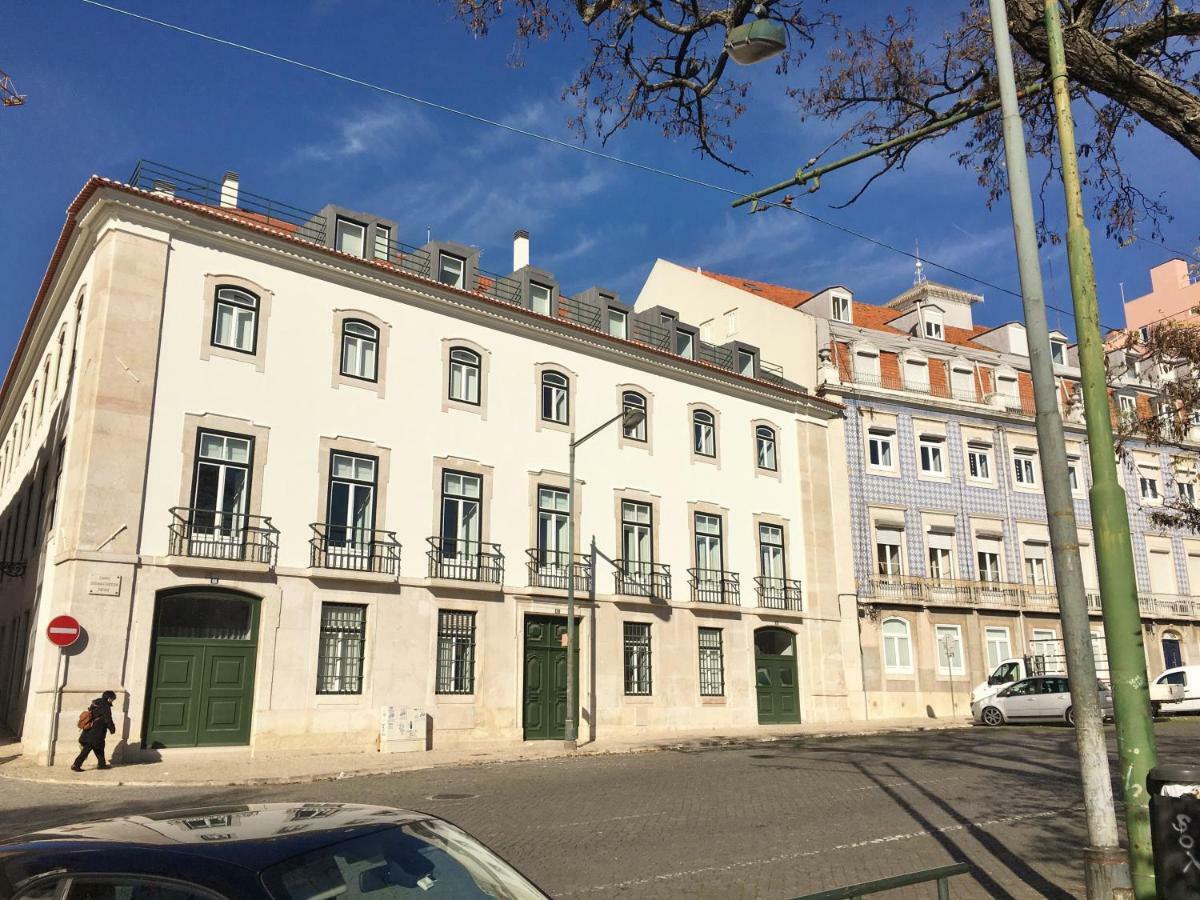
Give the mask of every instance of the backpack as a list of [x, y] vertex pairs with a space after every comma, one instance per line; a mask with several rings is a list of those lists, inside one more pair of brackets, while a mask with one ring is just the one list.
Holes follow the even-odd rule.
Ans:
[[90, 728], [94, 720], [94, 716], [91, 708], [90, 707], [81, 712], [77, 721], [77, 727], [81, 730], [86, 730]]

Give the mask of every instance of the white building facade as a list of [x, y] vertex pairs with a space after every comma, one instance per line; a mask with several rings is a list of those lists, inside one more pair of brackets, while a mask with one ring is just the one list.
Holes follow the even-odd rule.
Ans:
[[[129, 186], [92, 178], [74, 204], [3, 388], [0, 541], [8, 574], [0, 584], [0, 712], [31, 757], [64, 759], [78, 711], [104, 688], [118, 691], [119, 752], [128, 757], [186, 747], [245, 746], [254, 752], [377, 749], [381, 709], [395, 706], [428, 712], [432, 746], [561, 738], [566, 708], [566, 584], [573, 578], [578, 595], [580, 740], [862, 717], [852, 553], [831, 535], [849, 530], [841, 405], [807, 394], [788, 370], [763, 363], [758, 346], [700, 341], [681, 351], [688, 327], [662, 310], [636, 310], [600, 288], [566, 298], [551, 275], [529, 265], [528, 237], [518, 233], [511, 276], [480, 271], [477, 250], [457, 244], [399, 245], [396, 222], [328, 206], [317, 215], [258, 204], [229, 176], [220, 185], [141, 168]], [[567, 484], [568, 442], [631, 407], [645, 411], [644, 423], [627, 428], [619, 420], [579, 447], [576, 484]], [[50, 618], [64, 613], [79, 619], [85, 638], [62, 655], [43, 637]], [[575, 491], [575, 546], [566, 546], [567, 495]]]

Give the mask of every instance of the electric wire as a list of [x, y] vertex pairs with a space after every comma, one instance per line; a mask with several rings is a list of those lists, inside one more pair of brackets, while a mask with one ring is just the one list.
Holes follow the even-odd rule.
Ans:
[[[739, 198], [745, 195], [743, 191], [580, 145], [441, 103], [247, 44], [169, 22], [96, 0], [79, 0], [84, 4], [179, 33], [295, 67], [471, 121], [630, 168]], [[759, 207], [786, 210], [851, 237], [915, 261], [918, 255], [886, 241], [788, 204], [759, 201]], [[1021, 300], [1021, 292], [922, 256], [922, 262], [939, 270]], [[1043, 301], [1046, 308], [1075, 319], [1074, 311]], [[1111, 332], [1123, 330], [1101, 324], [1103, 328]], [[830, 147], [846, 139], [844, 135], [833, 142]]]

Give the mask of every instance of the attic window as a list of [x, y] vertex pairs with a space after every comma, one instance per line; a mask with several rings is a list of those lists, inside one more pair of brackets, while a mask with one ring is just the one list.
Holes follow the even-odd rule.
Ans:
[[923, 317], [923, 333], [926, 338], [937, 340], [944, 340], [944, 332], [942, 316], [940, 312], [927, 311]]
[[850, 300], [847, 296], [833, 295], [832, 300], [832, 316], [834, 320], [848, 323], [852, 322]]
[[753, 377], [755, 373], [755, 354], [751, 352], [743, 350], [738, 350], [738, 366], [740, 374], [750, 377]]
[[1051, 340], [1050, 345], [1051, 355], [1053, 363], [1059, 365], [1066, 365], [1066, 356], [1067, 344], [1059, 340]]
[[335, 232], [335, 249], [341, 252], [360, 257], [364, 256], [366, 232], [366, 225], [339, 217], [336, 221]]

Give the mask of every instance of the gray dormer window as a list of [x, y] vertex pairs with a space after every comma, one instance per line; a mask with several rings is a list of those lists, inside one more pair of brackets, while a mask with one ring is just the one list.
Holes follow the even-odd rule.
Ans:
[[530, 301], [532, 310], [543, 315], [551, 316], [552, 292], [552, 288], [535, 282], [530, 282]]
[[438, 279], [441, 283], [458, 288], [464, 288], [465, 260], [443, 251], [439, 253], [438, 268]]
[[679, 329], [676, 333], [676, 352], [682, 357], [689, 359], [695, 359], [695, 337], [694, 333]]
[[610, 307], [606, 311], [606, 328], [608, 335], [624, 339], [628, 336], [627, 325], [627, 315], [624, 311]]
[[376, 224], [375, 229], [374, 254], [376, 259], [387, 261], [389, 258], [389, 249], [391, 238], [391, 230], [389, 227]]
[[1051, 340], [1050, 345], [1051, 355], [1053, 363], [1060, 365], [1066, 365], [1066, 354], [1067, 346], [1065, 342], [1057, 340]]
[[754, 377], [755, 373], [755, 354], [751, 352], [743, 350], [738, 350], [737, 356], [739, 373], [748, 377]]
[[366, 225], [339, 217], [336, 220], [335, 249], [344, 253], [364, 258], [366, 242]]
[[844, 296], [834, 295], [832, 298], [832, 315], [834, 320], [847, 323], [851, 322], [850, 299]]

